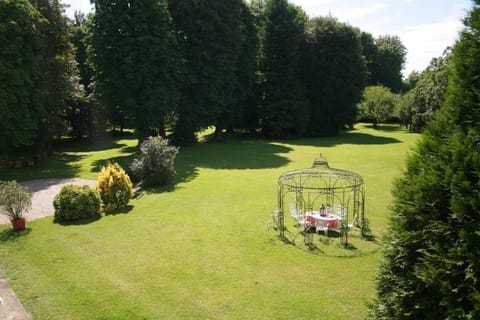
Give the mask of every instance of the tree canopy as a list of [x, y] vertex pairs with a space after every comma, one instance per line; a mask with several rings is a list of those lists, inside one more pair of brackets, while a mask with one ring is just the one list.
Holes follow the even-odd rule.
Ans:
[[65, 128], [64, 116], [67, 103], [78, 88], [77, 70], [74, 61], [72, 48], [68, 38], [67, 20], [63, 13], [63, 5], [57, 0], [48, 1], [46, 0], [16, 1], [5, 0], [0, 2], [0, 38], [3, 45], [0, 56], [0, 118], [2, 122], [0, 147], [6, 152], [21, 148], [28, 148], [37, 154], [50, 150], [50, 144], [53, 137], [62, 134]]
[[317, 17], [309, 21], [306, 30], [304, 47], [301, 54], [303, 58], [301, 67], [302, 71], [302, 84], [307, 96], [309, 105], [309, 134], [318, 135], [339, 134], [340, 130], [346, 126], [353, 126], [356, 120], [357, 110], [356, 104], [360, 101], [366, 83], [367, 73], [365, 61], [363, 57], [359, 30], [339, 22], [334, 17]]
[[224, 131], [246, 130], [277, 138], [337, 134], [344, 126], [353, 126], [357, 112], [356, 106], [366, 83], [381, 83], [395, 91], [397, 77], [404, 61], [405, 50], [397, 36], [382, 36], [377, 39], [330, 16], [309, 19], [302, 9], [286, 0], [236, 0], [220, 2], [157, 0], [136, 1], [132, 0], [92, 0], [96, 10], [87, 17], [78, 11], [72, 21], [67, 18], [60, 0], [2, 0], [0, 36], [6, 44], [0, 56], [1, 75], [0, 104], [4, 126], [1, 130], [3, 137], [0, 147], [3, 151], [24, 149], [48, 150], [51, 140], [66, 134], [76, 138], [93, 137], [95, 130], [134, 128], [140, 141], [153, 134], [170, 135], [176, 144], [186, 144], [196, 141], [195, 133], [210, 126], [215, 126], [215, 137], [221, 139]]
[[298, 136], [306, 131], [307, 115], [307, 106], [300, 83], [300, 53], [307, 16], [300, 7], [294, 5], [285, 0], [266, 0], [264, 12], [265, 24], [265, 33], [263, 41], [263, 50], [261, 67], [264, 80], [262, 87], [263, 100], [261, 105], [262, 130], [265, 135], [273, 137], [285, 137]]

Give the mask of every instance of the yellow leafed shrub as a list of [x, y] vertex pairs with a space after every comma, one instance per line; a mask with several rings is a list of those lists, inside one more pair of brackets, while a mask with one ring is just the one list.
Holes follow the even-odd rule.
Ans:
[[104, 205], [104, 211], [107, 213], [126, 206], [133, 195], [132, 184], [128, 175], [118, 163], [108, 163], [107, 166], [102, 167], [97, 182], [97, 190], [99, 193]]

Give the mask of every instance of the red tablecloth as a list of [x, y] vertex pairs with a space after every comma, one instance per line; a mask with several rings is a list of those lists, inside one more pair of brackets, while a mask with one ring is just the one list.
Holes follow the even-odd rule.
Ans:
[[334, 214], [330, 214], [328, 213], [324, 216], [320, 215], [319, 211], [310, 211], [305, 213], [305, 220], [310, 226], [315, 227], [317, 226], [319, 221], [323, 221], [325, 226], [329, 228], [337, 228], [340, 217]]

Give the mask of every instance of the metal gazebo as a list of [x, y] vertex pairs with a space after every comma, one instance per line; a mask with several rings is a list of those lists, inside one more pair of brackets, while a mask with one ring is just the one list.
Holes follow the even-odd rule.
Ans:
[[280, 236], [284, 237], [286, 211], [291, 213], [293, 209], [301, 215], [319, 208], [324, 207], [327, 211], [332, 212], [339, 216], [339, 225], [342, 241], [345, 245], [348, 241], [348, 232], [354, 226], [360, 227], [363, 235], [365, 198], [363, 178], [358, 174], [350, 171], [332, 168], [329, 167], [327, 160], [321, 156], [315, 160], [312, 167], [304, 169], [291, 171], [283, 173], [278, 179], [278, 207], [277, 214]]

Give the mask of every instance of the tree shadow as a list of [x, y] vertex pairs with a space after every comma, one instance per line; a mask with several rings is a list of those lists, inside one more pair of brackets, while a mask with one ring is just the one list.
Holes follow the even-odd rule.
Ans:
[[86, 158], [86, 155], [74, 155], [63, 152], [59, 152], [54, 154], [47, 160], [45, 160], [32, 167], [26, 167], [17, 169], [7, 168], [0, 168], [0, 180], [12, 180], [23, 181], [37, 179], [56, 178], [75, 177], [80, 171], [80, 165], [74, 163]]
[[15, 241], [19, 239], [28, 235], [32, 231], [31, 228], [27, 227], [25, 229], [21, 230], [14, 230], [10, 228], [7, 228], [1, 231], [0, 232], [0, 242]]
[[88, 218], [73, 220], [63, 221], [59, 221], [54, 219], [54, 223], [64, 226], [72, 226], [87, 225], [92, 223], [101, 219], [103, 217], [100, 215], [97, 216]]
[[64, 152], [83, 152], [102, 151], [111, 149], [124, 148], [128, 149], [129, 148], [126, 144], [122, 143], [118, 143], [117, 140], [124, 139], [129, 139], [133, 140], [137, 138], [131, 133], [118, 134], [110, 132], [110, 133], [103, 134], [95, 136], [93, 140], [85, 139], [78, 139], [66, 138], [54, 141], [54, 145], [55, 149], [60, 150]]
[[285, 141], [277, 140], [277, 142], [299, 146], [331, 147], [338, 145], [346, 144], [361, 145], [381, 145], [397, 143], [401, 143], [401, 141], [395, 138], [373, 135], [365, 133], [357, 132], [353, 131], [347, 131], [338, 136], [328, 137], [321, 137], [303, 138], [295, 140], [291, 140]]
[[132, 205], [127, 205], [126, 207], [115, 210], [113, 212], [109, 212], [108, 214], [105, 214], [109, 216], [114, 216], [118, 215], [127, 214], [131, 212], [133, 210], [134, 206]]
[[375, 126], [372, 124], [367, 124], [363, 126], [366, 128], [376, 130], [376, 131], [393, 132], [408, 131], [406, 128], [399, 124], [378, 124]]
[[91, 172], [100, 172], [101, 168], [105, 166], [109, 163], [113, 163], [115, 162], [119, 164], [130, 176], [132, 174], [131, 173], [129, 169], [130, 164], [133, 160], [135, 156], [135, 154], [127, 154], [127, 155], [110, 158], [100, 159], [93, 162]]
[[234, 139], [236, 140], [214, 143], [206, 143], [182, 149], [177, 159], [178, 166], [180, 170], [187, 168], [191, 171], [191, 166], [215, 169], [236, 169], [240, 170], [249, 169], [260, 169], [277, 168], [287, 165], [290, 161], [289, 159], [280, 155], [292, 151], [292, 148], [273, 143], [275, 142], [258, 139], [248, 139], [250, 140]]

